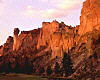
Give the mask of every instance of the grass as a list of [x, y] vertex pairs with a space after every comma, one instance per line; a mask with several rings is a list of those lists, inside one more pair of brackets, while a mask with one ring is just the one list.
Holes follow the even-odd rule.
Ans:
[[40, 76], [29, 75], [23, 74], [11, 74], [1, 75], [0, 73], [0, 80], [49, 80], [46, 78], [44, 78]]
[[[0, 80], [46, 80], [50, 79], [54, 80], [52, 79], [57, 80], [67, 80], [67, 78], [66, 77], [62, 77], [50, 76], [38, 76], [34, 75], [22, 74], [11, 73], [7, 74], [0, 74]], [[71, 78], [70, 80], [72, 80]], [[69, 80], [69, 79], [68, 78], [68, 80]]]

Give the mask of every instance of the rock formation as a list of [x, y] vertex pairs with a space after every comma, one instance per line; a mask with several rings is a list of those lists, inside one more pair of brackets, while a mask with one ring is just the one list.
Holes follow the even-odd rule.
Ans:
[[87, 32], [93, 31], [93, 29], [95, 29], [100, 30], [100, 0], [86, 0], [83, 4], [83, 6], [81, 14], [82, 14], [80, 18], [80, 23], [79, 34], [83, 35], [84, 34]]
[[50, 36], [55, 32], [59, 30], [59, 23], [56, 21], [52, 21], [54, 22], [49, 23], [51, 22], [43, 22], [42, 24], [42, 28], [40, 34], [40, 38], [39, 36], [37, 48], [41, 47], [39, 46], [44, 46], [48, 44], [49, 42], [48, 41], [50, 40]]
[[[74, 28], [70, 26], [65, 25], [64, 22], [62, 22], [60, 23], [55, 20], [55, 21], [54, 21], [50, 23], [50, 22], [44, 22], [42, 23], [42, 27], [40, 31], [39, 38], [38, 38], [38, 42], [36, 43], [37, 44], [37, 49], [39, 49], [40, 47], [42, 47], [42, 46], [47, 46], [52, 51], [52, 58], [55, 58], [56, 56], [59, 56], [62, 57], [63, 56], [63, 52], [64, 52], [72, 48], [73, 46], [77, 45], [79, 43], [81, 37], [80, 36], [84, 35], [86, 32], [89, 32], [92, 31], [96, 29], [96, 30], [99, 30], [100, 25], [99, 24], [100, 22], [99, 22], [100, 14], [99, 13], [100, 13], [100, 11], [98, 11], [99, 9], [97, 10], [98, 7], [100, 7], [99, 5], [100, 4], [100, 1], [96, 0], [91, 1], [91, 0], [86, 0], [83, 5], [83, 8], [82, 8], [82, 15], [81, 17], [80, 20], [82, 20], [80, 21], [80, 25], [75, 28]], [[13, 50], [18, 50], [23, 43], [23, 41], [22, 41], [25, 36], [25, 35], [26, 34], [25, 31], [22, 33], [22, 34], [20, 34], [20, 36], [18, 36], [19, 31], [18, 28], [17, 28], [14, 30], [14, 45], [13, 45]], [[86, 43], [87, 42], [87, 37], [84, 37], [84, 39], [83, 42], [85, 42]], [[24, 43], [25, 44], [27, 45], [27, 42]], [[24, 37], [23, 38], [21, 37], [23, 35]], [[27, 34], [30, 34], [27, 32]], [[23, 35], [24, 32], [25, 34]], [[31, 31], [30, 31], [31, 32]]]
[[[34, 64], [34, 68], [37, 73], [38, 73], [41, 68], [47, 68], [47, 66], [52, 66], [52, 68], [57, 60], [59, 64], [60, 62], [60, 66], [62, 65], [61, 63], [64, 53], [68, 53], [70, 55], [73, 62], [73, 67], [75, 70], [74, 74], [72, 74], [72, 79], [74, 76], [74, 80], [81, 80], [83, 79], [85, 80], [92, 75], [93, 77], [94, 75], [96, 79], [97, 77], [98, 69], [98, 65], [99, 59], [98, 59], [100, 51], [100, 0], [87, 0], [83, 3], [82, 14], [80, 20], [80, 25], [75, 26], [77, 27], [72, 27], [65, 24], [64, 23], [64, 22], [59, 23], [58, 21], [48, 22], [43, 22], [42, 24], [42, 28], [36, 29], [29, 31], [22, 31], [19, 35], [19, 29], [17, 28], [14, 29], [14, 35], [12, 38], [11, 36], [9, 37], [4, 45], [0, 46], [0, 54], [2, 54], [0, 57], [0, 68], [5, 65], [6, 66], [11, 65], [12, 70], [16, 69], [16, 66], [18, 67], [17, 69], [20, 71], [26, 70], [25, 72], [27, 72], [27, 69], [34, 69], [32, 68]], [[91, 72], [91, 68], [95, 68], [95, 72]], [[84, 65], [89, 67], [84, 70]], [[4, 71], [8, 68], [6, 67], [5, 66], [3, 71]], [[89, 76], [86, 74], [89, 73]]]
[[42, 29], [40, 33], [40, 38], [39, 36], [37, 48], [40, 48], [42, 46], [48, 46], [48, 48], [52, 50], [52, 58], [55, 58], [57, 56], [62, 57], [63, 56], [63, 52], [67, 50], [73, 46], [75, 41], [74, 40], [75, 34], [74, 36], [74, 31], [75, 31], [73, 27], [65, 25], [64, 22], [58, 23], [60, 22], [54, 21], [53, 22], [49, 23], [51, 22], [43, 22]]
[[14, 52], [14, 50], [18, 50], [20, 43], [19, 38], [19, 34], [18, 36], [19, 32], [19, 30], [20, 29], [16, 28], [14, 30], [14, 36], [12, 37], [14, 37], [13, 50]]

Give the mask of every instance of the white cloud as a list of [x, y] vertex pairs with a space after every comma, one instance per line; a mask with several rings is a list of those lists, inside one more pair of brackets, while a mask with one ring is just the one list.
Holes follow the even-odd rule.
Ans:
[[49, 0], [39, 0], [42, 2], [47, 2]]
[[64, 16], [65, 12], [64, 11], [60, 11], [56, 9], [49, 9], [45, 10], [35, 9], [31, 7], [33, 6], [27, 6], [27, 8], [25, 12], [22, 13], [26, 16], [28, 16], [36, 18], [48, 18], [46, 19], [50, 18], [48, 19], [55, 18], [62, 16], [62, 13]]
[[30, 5], [26, 7], [26, 11], [24, 11], [24, 15], [32, 17], [41, 18], [48, 18], [46, 19], [51, 18], [56, 18], [63, 17], [67, 15], [71, 12], [73, 11], [71, 10], [80, 9], [80, 5], [82, 2], [82, 0], [41, 0], [39, 1], [50, 3], [52, 7], [53, 6], [56, 8], [42, 9], [37, 9], [32, 7], [34, 6]]
[[70, 9], [75, 6], [80, 5], [81, 2], [82, 4], [82, 0], [59, 0], [57, 1], [55, 0], [50, 1], [53, 3], [51, 4], [54, 4], [57, 8], [62, 9], [67, 9], [65, 10]]

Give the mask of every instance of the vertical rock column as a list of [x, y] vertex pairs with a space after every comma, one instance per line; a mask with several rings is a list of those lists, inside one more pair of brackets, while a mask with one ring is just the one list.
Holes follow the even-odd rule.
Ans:
[[19, 46], [19, 37], [18, 39], [19, 36], [18, 35], [20, 30], [17, 28], [15, 28], [14, 31], [14, 35], [13, 36], [14, 40], [13, 47], [13, 51], [18, 50]]
[[100, 30], [100, 0], [86, 0], [83, 5], [82, 12], [81, 13], [80, 22], [79, 33], [80, 35], [84, 35], [86, 33], [94, 30], [95, 29]]

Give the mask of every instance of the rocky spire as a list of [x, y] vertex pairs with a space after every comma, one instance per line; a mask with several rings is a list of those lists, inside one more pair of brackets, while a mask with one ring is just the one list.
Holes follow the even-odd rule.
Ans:
[[80, 21], [79, 34], [82, 35], [86, 33], [87, 32], [93, 31], [93, 29], [95, 29], [100, 30], [100, 0], [86, 0], [83, 4], [83, 6], [81, 14]]
[[19, 46], [19, 36], [18, 35], [20, 31], [19, 28], [15, 28], [14, 31], [14, 37], [13, 35], [14, 40], [13, 47], [13, 51], [16, 50], [18, 50]]
[[20, 31], [19, 28], [15, 28], [14, 31], [14, 35], [18, 35]]

